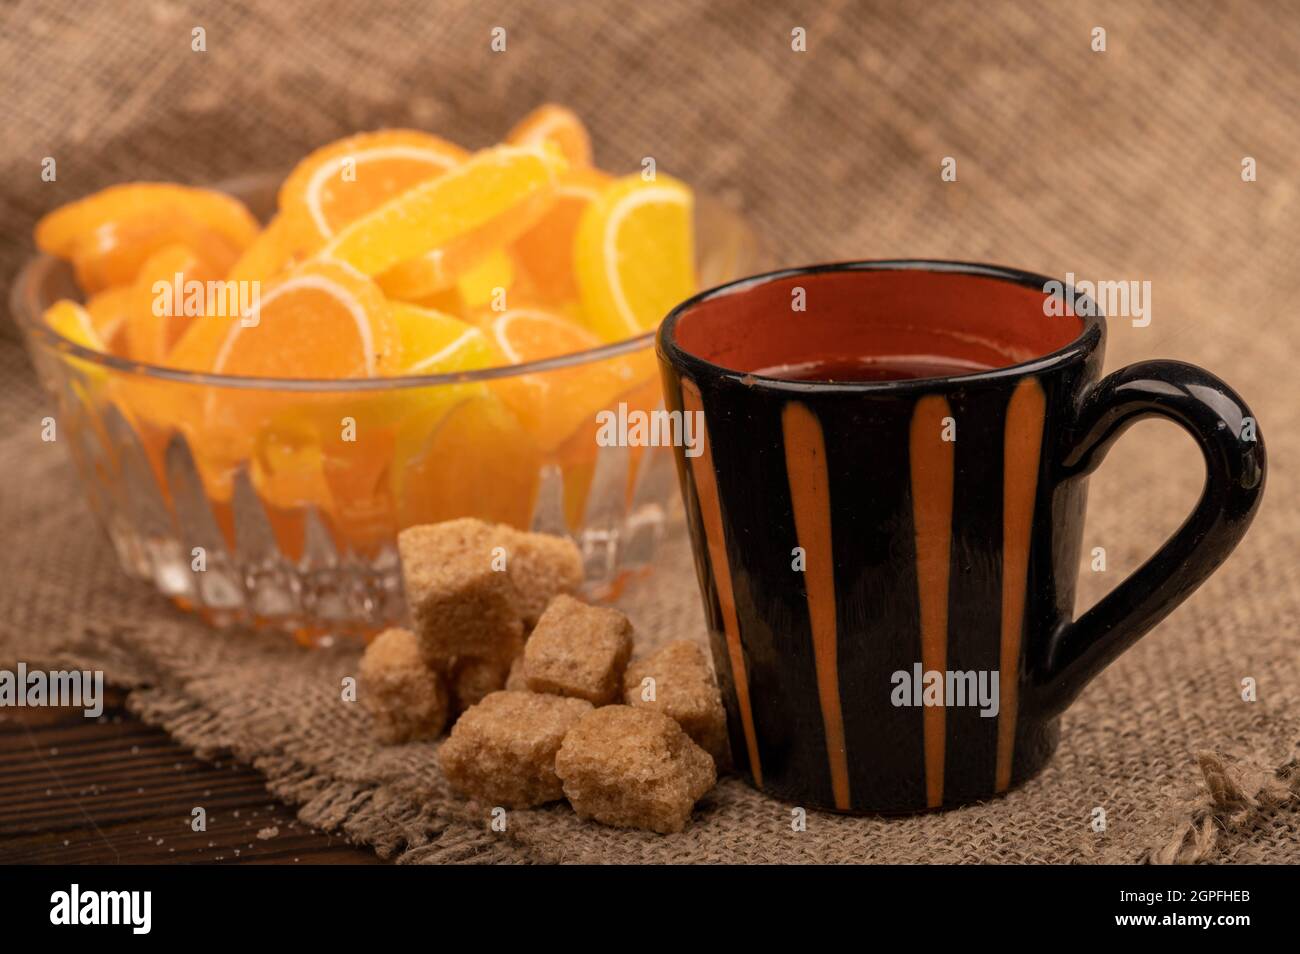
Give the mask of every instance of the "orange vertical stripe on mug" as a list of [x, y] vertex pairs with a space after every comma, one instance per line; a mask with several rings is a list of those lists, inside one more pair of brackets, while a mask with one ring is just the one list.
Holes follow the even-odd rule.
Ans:
[[805, 583], [817, 683], [834, 801], [837, 809], [847, 810], [851, 805], [846, 745], [839, 685], [837, 641], [838, 637], [832, 544], [829, 479], [824, 438], [820, 422], [807, 406], [799, 402], [789, 402], [782, 410], [782, 427], [785, 451], [785, 461], [798, 546], [803, 549], [805, 560]]
[[996, 789], [1004, 792], [1011, 783], [1018, 705], [1019, 664], [1026, 599], [1029, 554], [1036, 496], [1045, 411], [1045, 396], [1040, 382], [1033, 376], [1019, 382], [1009, 401], [1006, 415], [1004, 445], [1001, 647], [1000, 654], [1000, 694], [996, 770]]
[[[943, 439], [944, 419], [952, 415], [948, 401], [940, 395], [928, 395], [918, 401], [912, 416], [909, 443], [922, 665], [924, 672], [945, 672], [947, 664], [948, 610], [954, 474], [954, 446], [952, 441]], [[928, 706], [923, 709], [924, 755], [928, 807], [935, 808], [943, 803], [946, 713], [943, 706]]]
[[[752, 774], [756, 785], [762, 788], [762, 772], [750, 699], [747, 674], [740, 639], [739, 627], [715, 474], [706, 426], [700, 430], [700, 455], [691, 459], [691, 468], [698, 498], [723, 621], [728, 652]], [[699, 414], [703, 420], [702, 397], [696, 385], [688, 379], [681, 378], [683, 408], [690, 414]]]

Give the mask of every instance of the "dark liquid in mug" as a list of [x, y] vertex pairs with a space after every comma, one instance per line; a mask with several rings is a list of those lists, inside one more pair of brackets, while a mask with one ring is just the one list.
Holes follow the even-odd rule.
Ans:
[[975, 373], [992, 369], [992, 365], [950, 357], [931, 355], [863, 355], [823, 358], [772, 366], [755, 371], [756, 375], [788, 380], [828, 382], [879, 382], [947, 377]]

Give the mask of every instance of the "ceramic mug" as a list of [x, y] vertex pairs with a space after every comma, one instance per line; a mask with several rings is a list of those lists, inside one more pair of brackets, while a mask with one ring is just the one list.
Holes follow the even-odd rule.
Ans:
[[[1101, 378], [1106, 323], [1090, 300], [1042, 276], [991, 266], [928, 260], [827, 265], [767, 274], [707, 291], [679, 305], [662, 323], [657, 342], [668, 411], [694, 415], [702, 436], [675, 454], [736, 766], [760, 789], [803, 806], [855, 812], [902, 812], [953, 806], [999, 794], [1039, 772], [1058, 744], [1060, 714], [1091, 678], [1163, 618], [1218, 567], [1241, 538], [1258, 507], [1265, 480], [1265, 448], [1249, 408], [1231, 388], [1206, 370], [1175, 361], [1141, 361]], [[1089, 475], [1127, 426], [1148, 416], [1172, 419], [1196, 440], [1207, 464], [1204, 491], [1190, 516], [1149, 560], [1077, 620], [1073, 611]], [[883, 361], [915, 376], [818, 374], [817, 369]]]

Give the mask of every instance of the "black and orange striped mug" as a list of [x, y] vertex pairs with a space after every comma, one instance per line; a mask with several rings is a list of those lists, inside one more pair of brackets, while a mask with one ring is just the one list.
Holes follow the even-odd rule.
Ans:
[[[1106, 328], [1094, 302], [1067, 285], [1029, 273], [981, 265], [924, 260], [828, 265], [762, 275], [702, 293], [675, 308], [660, 327], [657, 343], [669, 411], [683, 415], [677, 462], [715, 661], [726, 704], [735, 765], [762, 790], [802, 806], [860, 812], [901, 812], [959, 805], [1003, 792], [1040, 771], [1058, 744], [1059, 715], [1090, 679], [1172, 610], [1223, 561], [1244, 533], [1258, 507], [1265, 477], [1265, 449], [1250, 411], [1232, 389], [1204, 369], [1173, 361], [1139, 362], [1099, 380]], [[1151, 415], [1174, 420], [1196, 439], [1207, 463], [1205, 490], [1190, 516], [1150, 559], [1081, 617], [1072, 618], [1089, 475], [1126, 426]]]

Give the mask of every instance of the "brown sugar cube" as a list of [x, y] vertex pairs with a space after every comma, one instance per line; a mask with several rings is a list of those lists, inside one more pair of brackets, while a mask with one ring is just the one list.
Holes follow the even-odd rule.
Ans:
[[555, 771], [563, 783], [563, 792], [581, 818], [592, 818], [608, 825], [646, 829], [662, 833], [681, 832], [697, 799], [714, 787], [717, 778], [713, 759], [690, 739], [673, 719], [655, 710], [614, 705], [596, 709], [583, 716], [567, 734], [556, 757]]
[[550, 602], [556, 595], [574, 593], [583, 582], [584, 568], [581, 552], [575, 543], [569, 538], [539, 533], [513, 531], [512, 541], [509, 545], [509, 573], [518, 595], [518, 607], [526, 627], [533, 628]]
[[729, 749], [725, 708], [709, 662], [703, 649], [691, 641], [679, 640], [668, 643], [655, 653], [629, 663], [624, 675], [624, 700], [629, 706], [657, 709], [675, 720], [693, 741], [711, 755], [720, 769], [729, 765]]
[[490, 694], [500, 690], [505, 686], [509, 670], [506, 665], [495, 660], [464, 657], [455, 661], [450, 670], [450, 680], [452, 710], [457, 713], [463, 712]]
[[448, 714], [448, 694], [441, 676], [424, 662], [414, 634], [405, 629], [391, 628], [381, 633], [368, 645], [361, 659], [359, 671], [359, 694], [363, 704], [370, 714], [375, 735], [380, 741], [390, 744], [438, 737], [445, 727]]
[[620, 691], [622, 675], [632, 648], [631, 625], [626, 616], [614, 609], [590, 606], [566, 595], [560, 595], [551, 601], [528, 640], [524, 653], [524, 674], [530, 690], [584, 699], [598, 706], [615, 702]]
[[501, 528], [467, 517], [438, 524], [414, 526], [401, 531], [398, 540], [405, 590], [424, 658], [432, 665], [446, 664], [459, 657], [495, 659], [506, 665], [522, 649], [523, 627], [516, 604], [517, 595], [506, 569], [509, 560], [500, 561], [493, 548], [509, 546]]
[[555, 756], [566, 733], [592, 706], [585, 701], [532, 693], [503, 691], [492, 693], [461, 715], [438, 753], [441, 767], [452, 787], [460, 793], [499, 806], [521, 808], [557, 800], [564, 796], [555, 768]]
[[505, 689], [511, 691], [528, 691], [527, 682], [524, 670], [524, 657], [522, 653], [512, 662], [505, 685]]

